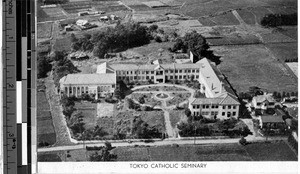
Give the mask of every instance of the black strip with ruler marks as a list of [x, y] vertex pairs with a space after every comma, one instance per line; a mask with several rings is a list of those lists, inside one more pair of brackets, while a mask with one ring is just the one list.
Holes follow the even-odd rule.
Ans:
[[17, 141], [16, 110], [16, 51], [17, 53], [16, 46], [16, 1], [11, 0], [3, 1], [3, 10], [2, 14], [3, 20], [3, 60], [2, 58], [3, 64], [3, 146], [3, 173], [8, 174], [12, 174], [17, 173]]

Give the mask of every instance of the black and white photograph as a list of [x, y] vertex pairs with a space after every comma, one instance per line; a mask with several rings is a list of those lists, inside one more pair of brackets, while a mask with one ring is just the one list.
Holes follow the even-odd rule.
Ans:
[[36, 71], [36, 128], [37, 162], [75, 162], [111, 162], [111, 164], [122, 162], [130, 162], [128, 169], [143, 168], [149, 172], [151, 168], [164, 168], [168, 174], [168, 168], [198, 168], [201, 174], [201, 168], [209, 167], [209, 162], [298, 162], [298, 27], [297, 0], [66, 0], [36, 0]]

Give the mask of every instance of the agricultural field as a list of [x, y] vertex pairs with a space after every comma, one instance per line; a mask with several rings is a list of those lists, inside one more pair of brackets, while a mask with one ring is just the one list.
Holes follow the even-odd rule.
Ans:
[[238, 93], [247, 91], [250, 86], [258, 86], [271, 92], [274, 91], [287, 91], [285, 92], [297, 91], [297, 80], [289, 69], [286, 68], [281, 62], [276, 59], [280, 58], [274, 58], [270, 51], [265, 48], [264, 45], [258, 45], [230, 46], [211, 47], [215, 54], [222, 56], [222, 63], [218, 67], [223, 74], [228, 77], [228, 79]]
[[292, 62], [290, 63], [286, 63], [288, 67], [292, 70], [294, 74], [298, 77], [298, 62]]
[[54, 23], [50, 22], [46, 22], [48, 23], [41, 23], [37, 24], [37, 37], [40, 38], [50, 38], [52, 34], [52, 24]]
[[64, 38], [60, 38], [56, 39], [54, 45], [53, 44], [53, 49], [57, 51], [70, 51], [71, 49], [71, 42], [70, 37], [66, 37]]
[[181, 145], [178, 147], [169, 145], [167, 146], [145, 147], [118, 147], [112, 151], [117, 155], [117, 161], [172, 161], [297, 161], [297, 157], [287, 144], [283, 141], [278, 142], [266, 143], [260, 143], [250, 144], [246, 146], [242, 146], [238, 144], [227, 144], [193, 145]]
[[41, 8], [38, 4], [37, 7], [37, 17], [38, 15], [37, 20], [38, 22], [49, 21], [58, 20], [63, 19], [68, 17], [66, 13], [63, 10], [63, 9], [57, 6], [58, 7], [45, 8]]
[[282, 43], [268, 44], [266, 45], [269, 50], [270, 48], [270, 50], [275, 57], [283, 61], [294, 59], [298, 59], [298, 54], [297, 47], [298, 49], [298, 45], [295, 41], [295, 43]]
[[37, 103], [39, 103], [37, 106], [37, 142], [46, 142], [50, 145], [54, 144], [56, 141], [56, 135], [53, 124], [52, 119], [51, 113], [50, 111], [50, 107], [44, 91], [45, 91], [45, 87], [43, 83], [44, 82], [38, 82], [38, 89], [39, 91], [37, 93]]

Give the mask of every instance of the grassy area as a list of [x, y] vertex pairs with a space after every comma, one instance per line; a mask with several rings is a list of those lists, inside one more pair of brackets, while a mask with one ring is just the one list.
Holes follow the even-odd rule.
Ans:
[[225, 14], [219, 15], [215, 17], [211, 18], [210, 19], [216, 23], [218, 24], [216, 25], [238, 25], [240, 24], [238, 20], [236, 18], [232, 13], [233, 12], [228, 12]]
[[58, 162], [62, 161], [61, 156], [60, 158], [59, 152], [51, 152], [47, 153], [38, 153], [37, 157], [37, 161], [40, 162]]
[[172, 95], [170, 96], [174, 97], [170, 100], [166, 101], [167, 106], [180, 104], [180, 103], [185, 101], [189, 99], [188, 98], [192, 95], [189, 93], [172, 93]]
[[181, 120], [186, 119], [186, 117], [184, 111], [185, 110], [170, 110], [169, 112], [171, 125], [174, 129], [175, 128], [177, 123]]
[[82, 112], [83, 118], [83, 120], [85, 124], [85, 129], [91, 129], [95, 127], [97, 120], [97, 105], [96, 103], [86, 102], [76, 102], [74, 107], [75, 107], [78, 112]]
[[37, 24], [37, 37], [40, 38], [50, 38], [52, 33], [52, 24], [54, 23], [50, 22], [46, 22], [48, 23], [41, 23]]
[[50, 110], [50, 107], [44, 91], [45, 87], [41, 81], [38, 81], [38, 90], [40, 90], [40, 92], [37, 92], [37, 104], [38, 102], [37, 109], [37, 142], [46, 142], [50, 145], [54, 144], [56, 141], [56, 134], [53, 125], [52, 118]]
[[269, 51], [262, 45], [249, 45], [245, 46], [234, 46], [212, 47], [216, 55], [222, 55], [223, 62], [218, 66], [222, 73], [226, 75], [231, 84], [236, 89], [238, 93], [248, 90], [250, 86], [258, 86], [262, 88], [266, 89], [271, 92], [274, 91], [297, 91], [297, 80], [291, 72], [281, 63], [272, 57]]
[[63, 50], [68, 51], [72, 50], [71, 49], [71, 42], [70, 37], [66, 37], [62, 38], [56, 39], [54, 46], [53, 45], [54, 50], [59, 51], [65, 51]]

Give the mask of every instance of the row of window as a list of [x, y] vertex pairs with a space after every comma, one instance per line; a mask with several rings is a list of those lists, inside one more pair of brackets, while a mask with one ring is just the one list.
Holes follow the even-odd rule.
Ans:
[[[218, 115], [218, 111], [214, 111], [210, 112], [201, 112], [201, 115], [200, 112], [194, 112], [194, 115], [197, 116], [202, 115], [207, 116], [211, 115], [209, 116], [214, 116]], [[227, 117], [236, 116], [236, 112], [227, 112]], [[226, 112], [222, 112], [222, 116], [226, 116]]]
[[[122, 75], [128, 74], [126, 75], [131, 74], [154, 74], [154, 71], [116, 71], [116, 74], [120, 75], [124, 74]], [[165, 70], [165, 73], [175, 73], [173, 72], [178, 73], [199, 73], [199, 69], [188, 69], [184, 70], [180, 69], [179, 70], [175, 69], [177, 70]], [[163, 74], [163, 71], [159, 71], [159, 74]]]
[[[72, 94], [74, 90], [74, 94], [76, 90], [78, 95], [79, 94], [81, 90], [81, 93], [88, 93], [89, 89], [88, 87], [72, 87], [65, 87], [65, 93], [66, 91], [67, 93], [68, 89], [69, 88], [69, 94]], [[114, 88], [115, 88], [115, 85], [114, 84], [110, 86], [98, 86], [97, 88], [98, 92], [109, 91], [110, 91], [111, 87]]]
[[[217, 105], [212, 105], [214, 104], [210, 105], [193, 105], [193, 109], [201, 109], [199, 108], [204, 109], [206, 109], [213, 108], [211, 109], [218, 108], [220, 107]], [[225, 106], [227, 105], [225, 105], [221, 108], [226, 109], [227, 106], [227, 109], [232, 109], [230, 108], [235, 109], [236, 109], [236, 107], [234, 104], [233, 106], [229, 105]]]
[[[129, 80], [147, 80], [152, 79], [153, 81], [154, 77], [155, 76], [129, 76], [129, 78], [128, 76]], [[181, 75], [177, 76], [165, 76], [166, 79], [171, 79], [169, 80], [176, 79], [182, 80], [191, 78], [191, 76]], [[125, 76], [119, 76], [116, 78], [120, 79], [124, 79], [127, 77]], [[199, 77], [199, 75], [197, 75], [196, 74], [195, 79], [198, 79]]]

